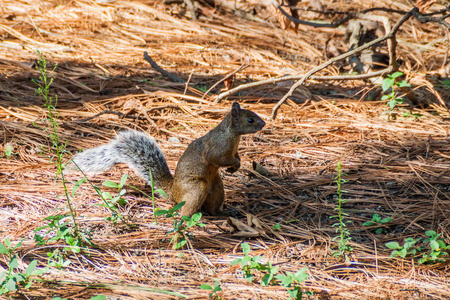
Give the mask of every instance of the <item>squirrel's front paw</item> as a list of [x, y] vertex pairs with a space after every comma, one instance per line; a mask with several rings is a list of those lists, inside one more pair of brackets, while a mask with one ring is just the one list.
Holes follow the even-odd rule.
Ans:
[[239, 168], [240, 167], [229, 167], [225, 170], [227, 171], [225, 172], [232, 173], [236, 172]]
[[240, 161], [237, 165], [229, 167], [226, 170], [226, 172], [231, 173], [233, 173], [237, 171], [240, 167]]

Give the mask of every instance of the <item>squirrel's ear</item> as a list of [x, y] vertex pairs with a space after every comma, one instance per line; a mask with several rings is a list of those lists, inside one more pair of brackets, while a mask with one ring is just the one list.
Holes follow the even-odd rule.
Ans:
[[236, 102], [235, 101], [232, 105], [231, 114], [232, 124], [237, 124], [239, 120], [239, 113], [240, 107], [238, 103]]

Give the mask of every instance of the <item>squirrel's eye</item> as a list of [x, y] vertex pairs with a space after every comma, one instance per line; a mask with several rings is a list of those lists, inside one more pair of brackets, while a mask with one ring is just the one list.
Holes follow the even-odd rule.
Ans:
[[249, 118], [247, 119], [248, 123], [254, 123], [254, 119], [253, 118]]

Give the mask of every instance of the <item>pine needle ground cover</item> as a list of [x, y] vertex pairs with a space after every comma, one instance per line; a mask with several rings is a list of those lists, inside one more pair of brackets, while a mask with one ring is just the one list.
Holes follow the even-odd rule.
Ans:
[[[0, 279], [2, 297], [21, 299], [89, 299], [104, 296], [113, 299], [373, 299], [449, 299], [450, 185], [449, 113], [446, 106], [450, 97], [450, 82], [445, 73], [448, 53], [448, 35], [440, 27], [411, 20], [403, 25], [396, 36], [401, 76], [384, 82], [312, 80], [297, 89], [280, 110], [275, 121], [270, 119], [272, 108], [294, 82], [288, 81], [244, 90], [217, 104], [214, 97], [229, 83], [224, 81], [205, 94], [213, 85], [244, 64], [248, 66], [235, 74], [233, 86], [288, 75], [302, 74], [329, 59], [332, 52], [346, 52], [345, 28], [327, 29], [299, 25], [298, 31], [281, 29], [273, 12], [258, 1], [219, 1], [215, 8], [199, 1], [196, 21], [184, 1], [4, 1], [0, 8]], [[105, 143], [121, 130], [134, 129], [149, 132], [163, 149], [171, 171], [188, 144], [216, 126], [235, 101], [263, 117], [268, 125], [259, 134], [243, 137], [240, 144], [241, 170], [233, 174], [223, 173], [226, 196], [224, 215], [193, 217], [182, 222], [171, 202], [156, 194], [125, 165], [118, 165], [109, 171], [85, 178], [81, 173], [65, 173], [62, 167], [76, 152]], [[340, 11], [366, 9], [376, 6], [369, 1], [322, 1], [323, 5]], [[187, 81], [175, 83], [152, 68], [143, 58], [144, 50], [165, 70]], [[400, 10], [411, 10], [410, 1], [380, 1], [375, 5]], [[345, 66], [333, 64], [318, 75], [338, 75]], [[306, 19], [329, 20], [310, 11], [301, 14]], [[443, 0], [435, 2], [434, 10], [445, 8]], [[395, 23], [397, 15], [379, 12]]]

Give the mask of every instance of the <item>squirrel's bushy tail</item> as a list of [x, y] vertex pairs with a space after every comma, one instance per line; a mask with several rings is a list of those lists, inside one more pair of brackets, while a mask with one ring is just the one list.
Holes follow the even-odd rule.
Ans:
[[166, 193], [170, 192], [173, 179], [164, 156], [154, 139], [148, 134], [141, 132], [129, 130], [121, 132], [109, 143], [95, 148], [88, 149], [78, 154], [73, 158], [73, 162], [84, 172], [91, 173], [96, 173], [108, 170], [115, 164], [120, 163], [125, 163], [139, 176], [145, 180], [147, 184], [150, 184], [150, 174], [149, 170], [151, 170], [153, 181], [157, 187], [163, 189]]

